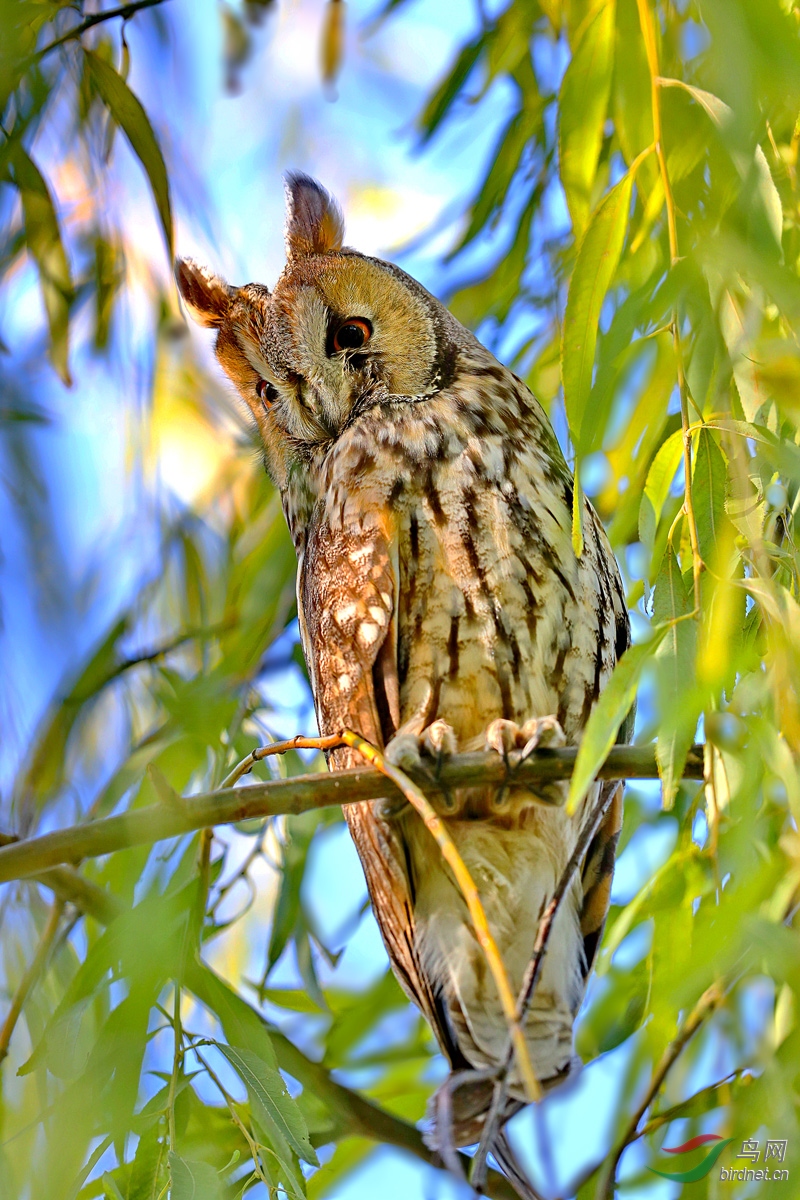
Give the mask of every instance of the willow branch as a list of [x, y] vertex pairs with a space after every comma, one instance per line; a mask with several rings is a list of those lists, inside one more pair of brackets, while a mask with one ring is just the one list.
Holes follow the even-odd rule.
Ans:
[[[238, 788], [229, 788], [159, 803], [0, 847], [0, 882], [36, 875], [52, 867], [155, 842], [208, 827], [383, 798], [402, 798], [402, 792], [375, 770], [352, 770], [304, 775]], [[508, 779], [506, 764], [497, 754], [483, 752], [453, 756], [434, 776], [423, 768], [408, 772], [412, 780], [432, 795], [445, 794], [458, 786], [502, 786]], [[516, 787], [570, 778], [578, 750], [571, 748], [538, 750], [516, 766], [514, 755], [508, 756]], [[659, 776], [653, 747], [615, 746], [597, 773], [597, 779], [654, 779]], [[684, 772], [686, 778], [703, 779], [702, 746], [690, 752]], [[541, 797], [539, 802], [552, 808], [557, 801]]]
[[[655, 26], [648, 0], [637, 0], [639, 18], [647, 59], [650, 78], [653, 127], [657, 158], [664, 193], [667, 216], [670, 262], [673, 268], [679, 259], [676, 212], [664, 145], [660, 103], [660, 77]], [[671, 326], [680, 398], [684, 472], [684, 508], [686, 513], [692, 557], [694, 596], [694, 606], [699, 614], [701, 606], [700, 578], [702, 563], [692, 491], [692, 450], [691, 431], [688, 410], [689, 397], [682, 352], [677, 304], [672, 309]]]
[[307, 748], [329, 751], [344, 747], [352, 748], [399, 790], [409, 805], [414, 808], [437, 843], [441, 854], [453, 874], [456, 884], [467, 906], [477, 940], [495, 984], [508, 1027], [511, 1041], [530, 1101], [541, 1099], [541, 1089], [535, 1074], [521, 1026], [517, 1019], [516, 1006], [505, 966], [489, 926], [479, 892], [446, 824], [422, 791], [405, 772], [389, 761], [379, 749], [353, 730], [346, 729], [337, 734], [314, 738], [300, 737], [256, 749], [234, 768], [223, 783], [230, 785], [247, 772], [255, 761], [296, 748]]
[[[425, 1144], [421, 1133], [416, 1127], [388, 1112], [366, 1098], [333, 1079], [326, 1068], [310, 1059], [286, 1037], [265, 1023], [280, 1067], [323, 1103], [330, 1113], [339, 1136], [359, 1136], [406, 1151], [433, 1166], [440, 1166], [436, 1153]], [[72, 869], [50, 871], [38, 881], [56, 889], [61, 900], [71, 902], [94, 917], [102, 924], [108, 924], [127, 909], [120, 899], [82, 877]], [[203, 1003], [213, 1008], [213, 999], [207, 987], [208, 971], [196, 958], [190, 958], [185, 971], [185, 985]], [[497, 1171], [490, 1171], [483, 1192], [493, 1200], [518, 1200], [517, 1194], [507, 1179]], [[463, 1167], [468, 1167], [470, 1159], [465, 1155], [460, 1155]], [[253, 1009], [259, 1019], [264, 1019], [257, 1010]]]
[[347, 730], [342, 734], [342, 741], [359, 752], [402, 792], [405, 798], [414, 808], [437, 843], [443, 858], [450, 868], [469, 912], [475, 934], [494, 981], [509, 1031], [510, 1039], [529, 1101], [541, 1100], [541, 1088], [536, 1077], [521, 1024], [517, 1016], [516, 1006], [505, 966], [489, 926], [477, 887], [459, 852], [444, 820], [438, 815], [428, 799], [406, 774], [388, 761], [377, 749], [357, 734]]
[[110, 10], [103, 11], [90, 15], [77, 25], [46, 45], [33, 56], [33, 61], [39, 61], [55, 49], [71, 40], [79, 40], [83, 34], [95, 26], [115, 18], [120, 18], [124, 21], [129, 20], [138, 11], [159, 5], [165, 0], [132, 0], [132, 2]]
[[63, 901], [57, 900], [52, 907], [33, 959], [25, 971], [13, 997], [10, 1009], [0, 1032], [0, 1064], [7, 1057], [11, 1038], [28, 995], [44, 969], [48, 956], [59, 926], [63, 909]]
[[[517, 1004], [517, 1019], [522, 1030], [531, 1005], [540, 976], [545, 954], [556, 916], [576, 874], [583, 864], [588, 848], [614, 796], [614, 789], [604, 789], [582, 830], [569, 861], [562, 874], [553, 895], [542, 912], [530, 961], [524, 977]], [[509, 1073], [514, 1059], [514, 1048], [509, 1041], [504, 1059], [497, 1076], [492, 1103], [473, 1162], [471, 1181], [478, 1188], [484, 1177], [486, 1157], [493, 1145], [503, 1111]]]
[[718, 980], [706, 990], [684, 1022], [677, 1036], [670, 1042], [653, 1074], [645, 1095], [630, 1120], [622, 1139], [611, 1156], [598, 1184], [597, 1195], [598, 1200], [611, 1200], [615, 1192], [617, 1167], [624, 1150], [636, 1138], [640, 1121], [660, 1090], [668, 1073], [689, 1041], [708, 1017], [713, 1014], [722, 1002], [726, 994], [726, 987]]

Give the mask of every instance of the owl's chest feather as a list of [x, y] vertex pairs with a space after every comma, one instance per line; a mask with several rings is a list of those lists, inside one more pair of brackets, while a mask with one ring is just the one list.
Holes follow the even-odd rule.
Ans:
[[[309, 528], [318, 520], [343, 533], [375, 517], [390, 530], [396, 577], [395, 632], [401, 723], [424, 705], [429, 721], [440, 715], [453, 726], [461, 744], [480, 736], [494, 717], [519, 721], [556, 713], [570, 739], [576, 737], [613, 661], [616, 598], [613, 594], [613, 560], [606, 546], [589, 536], [585, 555], [577, 561], [571, 543], [572, 480], [545, 417], [535, 400], [510, 374], [495, 366], [464, 377], [449, 391], [423, 401], [377, 405], [346, 433], [320, 463], [313, 490], [317, 497]], [[593, 514], [587, 505], [587, 519], [594, 531]]]

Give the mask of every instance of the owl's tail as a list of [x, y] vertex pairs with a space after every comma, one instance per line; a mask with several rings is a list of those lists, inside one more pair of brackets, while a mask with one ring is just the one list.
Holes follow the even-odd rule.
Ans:
[[511, 1183], [521, 1200], [542, 1200], [525, 1175], [523, 1174], [508, 1140], [507, 1135], [501, 1130], [497, 1135], [492, 1146], [492, 1153], [498, 1164]]
[[[465, 1079], [454, 1086], [454, 1076], [430, 1099], [429, 1114], [433, 1120], [432, 1128], [425, 1136], [426, 1143], [441, 1154], [446, 1166], [457, 1169], [455, 1147], [471, 1145], [480, 1141], [484, 1123], [492, 1101], [494, 1085], [491, 1079]], [[502, 1126], [525, 1105], [521, 1101], [507, 1097], [490, 1150], [500, 1168], [507, 1177], [521, 1200], [541, 1200], [519, 1165]], [[445, 1088], [447, 1092], [446, 1118], [441, 1100]], [[446, 1131], [441, 1128], [445, 1118], [448, 1126]]]

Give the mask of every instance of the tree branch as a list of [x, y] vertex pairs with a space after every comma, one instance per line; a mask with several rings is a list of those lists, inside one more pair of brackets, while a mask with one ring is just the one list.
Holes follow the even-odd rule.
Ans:
[[[591, 841], [613, 800], [616, 789], [601, 790], [600, 798], [586, 821], [567, 865], [550, 900], [541, 914], [531, 958], [525, 974], [517, 1003], [517, 1022], [523, 1029], [540, 976], [544, 957], [558, 910], [583, 863]], [[514, 1059], [514, 1047], [509, 1040], [504, 1059], [497, 1076], [492, 1104], [484, 1125], [479, 1145], [473, 1160], [471, 1180], [476, 1188], [482, 1182], [487, 1153], [492, 1150], [503, 1110], [509, 1075]]]
[[63, 909], [63, 901], [57, 899], [51, 910], [33, 959], [25, 971], [13, 997], [10, 1009], [0, 1031], [0, 1064], [7, 1057], [11, 1038], [28, 995], [44, 969], [59, 926]]
[[[330, 806], [385, 797], [402, 799], [402, 793], [375, 770], [353, 770], [305, 775], [237, 788], [229, 788], [184, 798], [177, 796], [157, 804], [0, 847], [0, 883], [41, 873], [51, 867], [166, 839], [207, 827], [284, 814], [295, 814]], [[460, 786], [502, 785], [508, 781], [508, 770], [502, 758], [490, 752], [455, 755], [435, 775], [422, 768], [408, 774], [430, 794], [438, 795]], [[514, 785], [536, 784], [570, 777], [575, 764], [577, 748], [538, 750], [516, 766], [511, 755]], [[654, 747], [614, 746], [598, 774], [599, 779], [657, 778]], [[685, 778], [703, 779], [702, 748], [690, 752], [684, 773]], [[542, 799], [541, 804], [552, 805], [555, 801]]]
[[132, 0], [132, 2], [111, 10], [102, 11], [91, 15], [79, 24], [59, 37], [55, 39], [33, 55], [31, 61], [40, 61], [53, 50], [71, 40], [78, 40], [84, 32], [103, 22], [119, 17], [125, 21], [131, 18], [138, 11], [161, 4], [165, 0]]
[[[420, 1132], [415, 1126], [388, 1112], [361, 1095], [334, 1080], [326, 1068], [310, 1059], [281, 1033], [265, 1022], [280, 1066], [319, 1099], [329, 1110], [340, 1134], [359, 1136], [406, 1151], [435, 1167], [441, 1167], [436, 1154], [426, 1145]], [[93, 916], [102, 924], [107, 924], [127, 909], [120, 899], [82, 877], [70, 867], [44, 872], [37, 880], [53, 889], [62, 901], [67, 900]], [[191, 960], [186, 966], [185, 983], [199, 1000], [213, 1009], [212, 997], [208, 994], [206, 969], [196, 960]], [[483, 1193], [492, 1200], [519, 1200], [509, 1180], [493, 1169], [488, 1174]], [[469, 1157], [461, 1155], [464, 1170], [469, 1166]], [[253, 1009], [262, 1022], [263, 1016]]]
[[683, 1024], [675, 1038], [670, 1042], [653, 1074], [645, 1095], [630, 1120], [623, 1136], [617, 1147], [610, 1157], [598, 1184], [596, 1196], [600, 1200], [611, 1200], [616, 1190], [616, 1173], [621, 1156], [628, 1145], [636, 1139], [639, 1123], [660, 1089], [668, 1073], [689, 1041], [708, 1017], [713, 1014], [725, 998], [727, 988], [718, 980], [705, 991]]

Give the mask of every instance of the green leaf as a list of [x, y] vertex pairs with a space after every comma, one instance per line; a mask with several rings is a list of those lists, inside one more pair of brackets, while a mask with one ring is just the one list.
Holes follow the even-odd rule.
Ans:
[[570, 814], [574, 813], [583, 799], [596, 774], [615, 742], [620, 728], [633, 703], [643, 668], [651, 660], [667, 632], [667, 627], [655, 627], [650, 641], [631, 646], [622, 657], [592, 710], [582, 736], [565, 809]]
[[266, 1024], [259, 1014], [204, 963], [197, 961], [187, 965], [186, 984], [197, 997], [218, 1019], [229, 1043], [246, 1048], [268, 1064], [269, 1069], [277, 1070], [277, 1061]]
[[163, 1187], [166, 1150], [165, 1142], [161, 1135], [161, 1122], [155, 1122], [141, 1134], [132, 1165], [125, 1200], [157, 1200]]
[[[783, 214], [781, 198], [775, 183], [765, 154], [761, 146], [756, 143], [752, 160], [740, 150], [731, 149], [731, 157], [742, 179], [747, 179], [752, 170], [754, 178], [754, 194], [762, 207], [771, 234], [779, 249], [782, 243], [783, 225]], [[718, 129], [724, 131], [734, 123], [734, 115], [732, 109], [716, 95], [678, 79], [662, 79], [661, 86], [678, 87], [687, 92], [701, 106]]]
[[47, 184], [38, 167], [18, 142], [14, 142], [9, 149], [9, 160], [13, 169], [14, 181], [19, 191], [25, 223], [25, 238], [28, 249], [38, 268], [41, 290], [50, 330], [50, 356], [54, 367], [65, 384], [71, 384], [68, 361], [69, 316], [73, 295], [73, 288], [69, 265], [62, 239], [56, 210]]
[[580, 241], [589, 217], [593, 189], [602, 142], [612, 78], [614, 56], [615, 0], [601, 0], [600, 4], [589, 14], [579, 32], [576, 45], [563, 79], [559, 99], [559, 138], [560, 174], [573, 224], [576, 241]]
[[531, 98], [526, 97], [526, 105], [511, 116], [500, 136], [489, 161], [489, 166], [473, 204], [469, 224], [452, 255], [458, 253], [471, 243], [502, 207], [510, 186], [517, 173], [523, 153], [534, 135], [534, 123], [540, 116], [543, 107], [540, 101], [535, 110], [530, 102]]
[[626, 231], [631, 198], [634, 167], [619, 182], [604, 198], [593, 215], [581, 245], [570, 284], [564, 321], [561, 356], [564, 399], [573, 443], [582, 457], [585, 450], [581, 430], [591, 388], [600, 313], [606, 293], [618, 266]]
[[677, 430], [664, 441], [655, 456], [649, 468], [640, 505], [639, 520], [639, 536], [642, 543], [652, 550], [662, 511], [682, 457], [683, 447], [683, 430]]
[[216, 1042], [218, 1048], [237, 1072], [247, 1088], [251, 1103], [268, 1131], [277, 1134], [300, 1158], [317, 1167], [319, 1162], [315, 1151], [309, 1140], [306, 1124], [298, 1105], [290, 1095], [281, 1074], [249, 1050]]
[[684, 581], [676, 556], [668, 546], [654, 590], [653, 617], [658, 622], [667, 622], [668, 631], [659, 648], [657, 658], [657, 677], [660, 717], [656, 754], [662, 781], [664, 808], [671, 807], [682, 776], [687, 754], [693, 742], [699, 715], [702, 707], [695, 682], [696, 674], [697, 626], [693, 619], [675, 620], [692, 612], [694, 602], [691, 588]]
[[267, 957], [266, 974], [269, 973], [282, 954], [299, 921], [302, 921], [301, 888], [312, 840], [323, 819], [319, 813], [313, 812], [288, 817], [285, 826], [286, 831], [282, 854], [282, 870], [280, 890], [274, 908], [274, 915]]
[[721, 534], [722, 524], [725, 518], [725, 505], [727, 485], [727, 470], [725, 458], [709, 429], [703, 426], [699, 431], [694, 463], [692, 497], [695, 512], [700, 553], [705, 563], [713, 565]]
[[162, 152], [143, 106], [113, 66], [93, 51], [84, 49], [84, 54], [94, 83], [114, 120], [126, 135], [134, 152], [142, 164], [150, 182], [164, 233], [170, 260], [173, 256], [173, 229], [168, 178]]
[[431, 138], [448, 113], [455, 99], [466, 83], [485, 45], [485, 39], [481, 36], [463, 47], [448, 74], [428, 101], [419, 119], [423, 144]]
[[184, 1159], [170, 1151], [169, 1162], [171, 1183], [170, 1200], [224, 1200], [224, 1193], [220, 1177], [216, 1170], [208, 1163]]
[[[650, 77], [644, 43], [642, 38], [636, 0], [616, 0], [616, 32], [613, 110], [615, 128], [626, 162], [631, 163], [638, 154], [653, 142], [653, 132]], [[651, 175], [655, 176], [655, 164]]]

